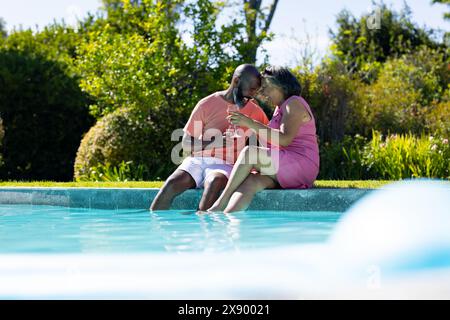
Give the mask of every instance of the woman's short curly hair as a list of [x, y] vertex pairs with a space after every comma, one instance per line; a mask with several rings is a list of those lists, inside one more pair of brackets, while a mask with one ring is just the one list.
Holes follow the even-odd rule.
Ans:
[[286, 99], [293, 95], [300, 96], [301, 94], [302, 88], [300, 83], [296, 77], [292, 73], [288, 68], [284, 67], [272, 66], [267, 66], [263, 71], [261, 75], [265, 79], [271, 82], [283, 90], [285, 98]]

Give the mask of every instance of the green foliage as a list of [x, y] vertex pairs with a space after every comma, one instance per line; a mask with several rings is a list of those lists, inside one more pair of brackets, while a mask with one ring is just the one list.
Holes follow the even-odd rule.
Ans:
[[[150, 168], [144, 173], [152, 177], [167, 173], [167, 165], [159, 166], [162, 162], [167, 161], [167, 152], [173, 144], [170, 140], [172, 130], [183, 126], [195, 104], [206, 95], [225, 88], [236, 66], [242, 62], [242, 54], [239, 50], [243, 40], [240, 33], [246, 26], [236, 20], [219, 27], [217, 21], [225, 3], [208, 0], [186, 1], [182, 0], [160, 1], [104, 0], [102, 11], [95, 15], [90, 15], [75, 28], [55, 23], [38, 32], [27, 30], [14, 31], [1, 43], [2, 50], [22, 56], [33, 62], [19, 62], [3, 66], [0, 81], [9, 84], [1, 88], [0, 96], [5, 98], [4, 104], [9, 108], [14, 105], [7, 100], [16, 96], [18, 91], [26, 92], [18, 103], [24, 106], [20, 119], [39, 127], [52, 126], [53, 130], [44, 139], [38, 129], [35, 137], [30, 137], [22, 123], [14, 120], [15, 130], [9, 123], [17, 114], [8, 113], [4, 118], [7, 131], [4, 148], [27, 145], [22, 143], [26, 139], [42, 152], [33, 151], [34, 163], [28, 160], [29, 154], [11, 152], [10, 164], [4, 177], [68, 179], [66, 173], [52, 169], [53, 175], [46, 176], [47, 169], [64, 164], [70, 169], [73, 159], [62, 161], [58, 158], [72, 157], [75, 143], [86, 129], [86, 124], [93, 122], [85, 113], [87, 105], [91, 115], [100, 120], [124, 107], [151, 116], [154, 139], [145, 154], [152, 154], [151, 160], [135, 157], [129, 160], [126, 143], [119, 144], [124, 155], [109, 159], [107, 155], [92, 165], [110, 163], [111, 168], [123, 161], [140, 161]], [[15, 76], [9, 68], [20, 68], [21, 64], [25, 70], [22, 77], [19, 71]], [[40, 162], [37, 152], [50, 161], [45, 165]], [[70, 142], [65, 134], [65, 128], [73, 134]], [[53, 148], [58, 148], [51, 157], [47, 153]], [[261, 42], [269, 36], [261, 33]], [[142, 123], [137, 125], [147, 127], [146, 120]], [[60, 123], [51, 117], [58, 117]], [[72, 112], [81, 115], [77, 118]], [[55, 88], [57, 82], [61, 87]]]
[[310, 105], [314, 113], [316, 119], [317, 133], [321, 141], [339, 141], [347, 134], [359, 133], [358, 129], [366, 125], [355, 107], [356, 95], [356, 88], [360, 85], [358, 80], [354, 79], [345, 72], [343, 64], [336, 60], [328, 60], [323, 62], [321, 66], [317, 67], [313, 72], [307, 70], [297, 69], [295, 73], [302, 85], [302, 95]]
[[[397, 179], [415, 177], [428, 177], [449, 178], [448, 166], [450, 157], [447, 140], [450, 129], [450, 115], [449, 58], [448, 49], [432, 40], [432, 32], [420, 29], [410, 22], [410, 15], [406, 11], [399, 15], [382, 5], [381, 30], [367, 30], [367, 16], [357, 20], [344, 11], [338, 18], [339, 31], [335, 35], [332, 56], [324, 59], [321, 65], [312, 70], [297, 68], [297, 74], [303, 86], [303, 95], [310, 104], [315, 115], [320, 143], [321, 165], [319, 179]], [[383, 142], [379, 142], [382, 134], [390, 134], [390, 132], [401, 133], [405, 135], [394, 135]], [[441, 136], [432, 145], [424, 133]], [[372, 134], [372, 129], [376, 129], [371, 140], [366, 139]]]
[[424, 119], [426, 128], [429, 132], [433, 132], [440, 135], [450, 137], [450, 100], [446, 100], [438, 103], [433, 103], [428, 109]]
[[[272, 40], [274, 35], [268, 31], [276, 10], [279, 0], [274, 0], [270, 2], [270, 6], [262, 7], [262, 1], [244, 1], [243, 11], [245, 20], [238, 24], [240, 28], [240, 35], [245, 33], [245, 37], [242, 36], [237, 43], [236, 48], [241, 55], [244, 62], [255, 64], [256, 62], [257, 53], [258, 49], [264, 42]], [[236, 25], [236, 20], [234, 20]]]
[[[63, 24], [53, 24], [39, 32], [15, 31], [8, 35], [0, 19], [0, 110], [5, 130], [2, 148], [4, 166], [0, 168], [0, 178], [69, 180], [74, 166], [77, 180], [109, 181], [165, 178], [175, 167], [170, 161], [170, 151], [174, 143], [169, 139], [172, 131], [183, 126], [195, 104], [206, 95], [225, 88], [235, 67], [242, 62], [253, 62], [260, 44], [273, 38], [264, 22], [270, 22], [271, 9], [264, 11], [259, 1], [235, 4], [239, 11], [229, 22], [219, 27], [220, 15], [231, 3], [227, 1], [199, 0], [193, 1], [103, 0], [103, 10], [96, 16], [90, 15], [74, 29]], [[407, 7], [399, 14], [381, 4], [380, 29], [369, 29], [370, 14], [357, 19], [347, 12], [341, 12], [337, 19], [338, 28], [332, 36], [331, 56], [324, 59], [318, 67], [295, 70], [303, 88], [303, 95], [310, 104], [315, 115], [321, 150], [321, 178], [345, 179], [390, 178], [424, 176], [448, 177], [448, 147], [442, 138], [430, 146], [424, 137], [416, 138], [409, 134], [435, 134], [448, 138], [450, 131], [450, 54], [444, 44], [438, 43], [433, 31], [420, 28], [413, 23]], [[405, 133], [401, 138], [382, 140], [377, 132], [369, 142], [373, 128], [382, 134]], [[94, 122], [89, 113], [98, 120], [79, 145], [80, 137]], [[73, 167], [75, 150], [79, 146], [76, 162]], [[435, 0], [434, 3], [448, 3], [448, 0]]]
[[[91, 179], [93, 175], [92, 171], [103, 173], [107, 170], [98, 171], [98, 168], [107, 168], [113, 170], [123, 162], [127, 163], [131, 161], [134, 165], [130, 167], [131, 176], [125, 176], [129, 179], [141, 177], [147, 180], [164, 178], [176, 167], [170, 160], [173, 143], [170, 138], [172, 134], [153, 115], [134, 108], [121, 108], [105, 116], [92, 127], [82, 140], [76, 158], [74, 171], [76, 180]], [[139, 169], [142, 164], [143, 170]]]
[[[76, 64], [81, 76], [80, 87], [96, 102], [90, 106], [90, 111], [100, 122], [90, 131], [98, 133], [88, 134], [81, 144], [77, 159], [75, 178], [88, 174], [89, 168], [108, 163], [113, 167], [123, 161], [146, 165], [145, 178], [166, 177], [175, 166], [170, 162], [170, 150], [174, 143], [169, 139], [173, 130], [183, 127], [192, 109], [200, 99], [213, 92], [224, 89], [230, 79], [235, 67], [240, 63], [238, 54], [231, 51], [224, 50], [230, 41], [235, 38], [233, 27], [217, 29], [215, 24], [220, 9], [210, 0], [200, 0], [187, 5], [182, 1], [163, 2], [145, 1], [134, 4], [128, 1], [110, 1], [107, 6], [107, 18], [98, 20], [89, 27], [89, 31], [78, 48]], [[147, 123], [146, 117], [139, 117], [137, 125], [146, 128], [151, 128], [151, 134], [143, 130], [137, 130], [136, 135], [148, 141], [142, 144], [120, 140], [114, 146], [115, 153], [104, 152], [98, 159], [94, 156], [96, 147], [85, 152], [85, 145], [102, 145], [103, 142], [87, 142], [95, 135], [108, 136], [116, 134], [99, 128], [103, 123], [119, 121], [122, 116], [120, 111], [125, 105], [127, 114], [136, 113], [151, 115], [151, 124]], [[178, 27], [181, 17], [191, 22], [192, 30], [180, 31]], [[186, 37], [192, 40], [189, 45], [182, 40]], [[132, 131], [133, 126], [125, 124], [126, 130]], [[136, 149], [130, 151], [130, 146]], [[104, 147], [97, 147], [104, 151]]]
[[436, 107], [443, 98], [446, 91], [449, 79], [448, 67], [444, 57], [443, 53], [426, 48], [422, 48], [413, 54], [408, 54], [396, 59], [390, 59], [383, 65], [378, 78], [373, 84], [359, 87], [357, 94], [359, 99], [356, 103], [361, 105], [363, 110], [361, 117], [367, 119], [368, 127], [379, 130], [384, 133], [391, 132], [402, 133], [411, 132], [419, 134], [423, 131], [433, 131], [439, 128], [428, 120], [442, 116], [440, 121], [445, 124], [450, 121], [448, 114], [445, 114], [443, 106]]
[[6, 24], [4, 20], [0, 17], [0, 41], [2, 41], [4, 37], [5, 38], [7, 37]]
[[[435, 4], [447, 4], [445, 5], [450, 6], [450, 0], [432, 0], [432, 3]], [[444, 17], [446, 20], [450, 20], [450, 12], [446, 12], [444, 15]]]
[[[420, 103], [425, 106], [434, 101], [438, 101], [442, 99], [446, 91], [449, 87], [450, 79], [449, 65], [450, 61], [449, 51], [438, 49], [431, 49], [428, 47], [422, 46], [412, 53], [406, 54], [399, 58], [399, 63], [407, 66], [407, 70], [401, 70], [397, 71], [397, 78], [401, 72], [410, 86], [419, 92], [421, 96]], [[392, 63], [397, 63], [394, 59]], [[400, 67], [396, 67], [396, 69], [400, 69]]]
[[[363, 15], [359, 19], [354, 17], [351, 13], [345, 10], [339, 13], [337, 20], [338, 27], [337, 31], [330, 31], [333, 44], [331, 48], [333, 55], [339, 59], [345, 65], [348, 72], [357, 74], [366, 81], [370, 82], [376, 79], [376, 75], [379, 68], [389, 57], [398, 57], [406, 53], [409, 53], [420, 47], [425, 46], [435, 49], [445, 47], [434, 39], [434, 31], [421, 28], [412, 22], [411, 17], [411, 12], [407, 6], [399, 13], [389, 9], [383, 2], [375, 5], [379, 10], [367, 15]], [[372, 19], [379, 13], [378, 21], [379, 25], [372, 25]]]
[[417, 137], [411, 134], [401, 135], [392, 135], [386, 136], [383, 140], [383, 135], [374, 131], [371, 142], [367, 145], [364, 154], [364, 164], [369, 170], [371, 175], [384, 179], [399, 179], [424, 177], [429, 178], [441, 178], [450, 179], [450, 147], [447, 138], [442, 138], [424, 135]]
[[367, 139], [359, 135], [355, 135], [354, 137], [349, 136], [345, 136], [341, 141], [332, 143], [326, 142], [320, 145], [320, 170], [318, 179], [323, 179], [323, 178], [340, 180], [349, 179], [353, 180], [364, 179], [368, 177], [366, 168], [362, 165], [363, 159], [363, 151], [364, 147], [367, 142]]
[[377, 179], [396, 180], [410, 178], [435, 178], [450, 179], [450, 147], [447, 138], [435, 136], [424, 135], [417, 137], [409, 133], [403, 135], [391, 134], [384, 137], [380, 132], [374, 131], [370, 140], [357, 135], [353, 137], [347, 136], [340, 142], [321, 144], [321, 163], [319, 179], [326, 177], [330, 179], [346, 180]]
[[[0, 146], [2, 145], [5, 132], [4, 130], [3, 121], [1, 117], [0, 120]], [[3, 166], [4, 163], [2, 154], [0, 152], [0, 167]]]
[[104, 164], [99, 164], [88, 169], [88, 173], [79, 177], [78, 181], [87, 181], [108, 182], [112, 182], [143, 181], [146, 174], [146, 168], [143, 164], [134, 165], [132, 161], [123, 161], [117, 166], [113, 166], [109, 163]]
[[177, 27], [180, 17], [177, 6], [173, 3], [166, 4], [162, 2], [145, 1], [139, 6], [134, 6], [125, 1], [123, 7], [119, 7], [117, 14], [125, 15], [130, 26], [135, 26], [134, 29], [126, 29], [121, 33], [116, 32], [122, 20], [114, 21], [97, 30], [89, 32], [88, 36], [78, 49], [80, 57], [77, 61], [78, 69], [82, 75], [81, 88], [97, 102], [91, 106], [91, 113], [98, 118], [122, 106], [145, 108], [164, 113], [169, 109], [175, 110], [181, 118], [171, 124], [173, 128], [181, 126], [188, 116], [193, 107], [202, 97], [223, 87], [229, 79], [234, 68], [238, 63], [236, 56], [225, 54], [222, 41], [232, 37], [227, 30], [226, 34], [215, 29], [216, 10], [210, 1], [202, 0], [197, 2], [197, 6], [191, 5], [184, 7], [185, 17], [193, 22], [193, 30], [189, 36], [193, 39], [192, 47], [185, 44]]
[[0, 178], [5, 179], [52, 179], [62, 181], [70, 180], [73, 175], [72, 167], [77, 148], [82, 135], [90, 126], [92, 122], [87, 110], [88, 100], [78, 87], [78, 80], [71, 67], [69, 55], [62, 46], [58, 45], [43, 34], [34, 35], [31, 31], [12, 32], [0, 46], [0, 111], [5, 129], [5, 135], [2, 147], [4, 165], [0, 170]]
[[355, 75], [347, 73], [345, 66], [339, 59], [331, 58], [326, 59], [313, 71], [297, 68], [295, 72], [301, 83], [303, 88], [302, 94], [311, 106], [316, 119], [317, 131], [321, 142], [341, 141], [345, 135], [353, 136], [357, 134], [369, 137], [373, 128], [383, 133], [392, 132], [401, 133], [412, 132], [418, 134], [423, 132], [447, 134], [450, 121], [448, 106], [450, 95], [450, 90], [448, 86], [450, 74], [448, 67], [450, 62], [449, 57], [442, 51], [422, 47], [412, 54], [406, 54], [398, 58], [390, 58], [380, 67], [376, 81], [366, 84]]
[[31, 30], [21, 30], [12, 32], [7, 38], [4, 43], [5, 48], [18, 51], [31, 56], [43, 56], [47, 59], [59, 63], [71, 77], [76, 77], [75, 71], [73, 68], [73, 59], [76, 58], [76, 49], [82, 38], [82, 34], [78, 33], [72, 28], [57, 24], [53, 24], [46, 27], [41, 32], [34, 32]]

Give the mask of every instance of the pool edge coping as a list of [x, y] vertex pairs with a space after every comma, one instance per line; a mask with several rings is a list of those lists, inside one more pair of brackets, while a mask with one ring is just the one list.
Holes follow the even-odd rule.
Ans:
[[[0, 187], [0, 204], [6, 205], [11, 204], [47, 205], [84, 208], [113, 209], [148, 209], [150, 205], [160, 188], [107, 188], [85, 187]], [[344, 211], [365, 195], [377, 189], [361, 188], [312, 188], [310, 189], [269, 189], [258, 192], [250, 205], [249, 210], [299, 211]], [[189, 189], [174, 199], [171, 209], [178, 210], [196, 210], [198, 206], [203, 189]]]

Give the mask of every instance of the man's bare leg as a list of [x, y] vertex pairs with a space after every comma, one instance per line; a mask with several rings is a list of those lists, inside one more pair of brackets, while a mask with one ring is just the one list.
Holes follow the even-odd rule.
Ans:
[[167, 180], [154, 199], [150, 207], [150, 210], [168, 210], [174, 198], [186, 190], [191, 189], [196, 187], [196, 182], [189, 173], [181, 169], [177, 169]]
[[215, 172], [210, 174], [204, 184], [204, 191], [201, 199], [199, 205], [199, 211], [205, 211], [211, 207], [215, 202], [219, 198], [220, 194], [226, 185], [228, 180], [226, 176], [222, 173], [218, 172]]

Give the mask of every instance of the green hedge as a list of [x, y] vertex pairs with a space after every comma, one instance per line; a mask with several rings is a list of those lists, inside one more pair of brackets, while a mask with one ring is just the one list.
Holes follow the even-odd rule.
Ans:
[[170, 127], [165, 127], [163, 121], [142, 110], [130, 108], [121, 108], [105, 116], [92, 127], [82, 140], [76, 156], [74, 174], [75, 180], [81, 181], [116, 180], [160, 180], [166, 178], [176, 166], [170, 160], [172, 146], [176, 143], [171, 141], [171, 134]]
[[377, 131], [373, 131], [372, 138], [368, 139], [358, 135], [353, 137], [347, 136], [340, 142], [323, 144], [320, 149], [321, 157], [321, 165], [319, 179], [329, 178], [340, 180], [350, 180], [373, 179], [396, 180], [410, 178], [431, 178], [450, 179], [450, 146], [447, 137], [424, 135], [419, 137], [409, 134], [398, 135], [398, 134], [383, 135]]
[[92, 125], [93, 120], [88, 113], [86, 96], [82, 93], [75, 78], [62, 63], [49, 59], [43, 54], [15, 49], [0, 48], [0, 112], [5, 130], [5, 134], [1, 148], [4, 164], [0, 169], [0, 179], [49, 179], [59, 181], [70, 181], [73, 176], [73, 165], [76, 151], [83, 133]]

